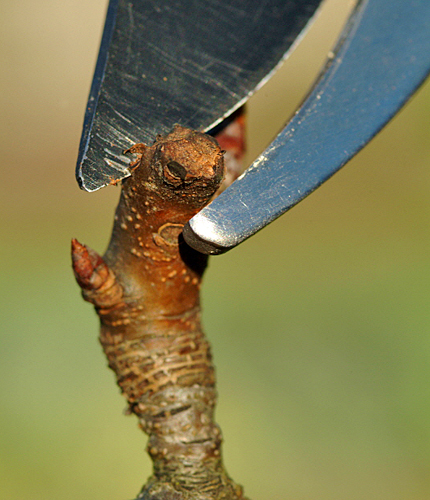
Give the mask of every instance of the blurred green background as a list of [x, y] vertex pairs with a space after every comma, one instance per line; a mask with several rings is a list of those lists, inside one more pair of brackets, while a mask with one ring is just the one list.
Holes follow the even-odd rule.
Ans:
[[[430, 86], [428, 82], [394, 121], [350, 164], [291, 212], [229, 254], [212, 258], [204, 287], [204, 319], [216, 361], [220, 394], [217, 416], [225, 437], [224, 455], [229, 472], [253, 500], [427, 500], [430, 496]], [[113, 187], [91, 194], [80, 192], [73, 176], [83, 116], [106, 7], [105, 0], [21, 1], [2, 1], [0, 58], [1, 99], [1, 229], [0, 498], [10, 500], [126, 500], [134, 497], [151, 472], [145, 451], [146, 437], [138, 430], [135, 418], [121, 415], [125, 406], [97, 341], [98, 323], [92, 308], [82, 300], [70, 268], [69, 245], [73, 236], [102, 252], [106, 248], [119, 189]], [[352, 2], [346, 0], [329, 0], [323, 13], [291, 59], [249, 105], [249, 159], [261, 150], [295, 108], [318, 71]]]

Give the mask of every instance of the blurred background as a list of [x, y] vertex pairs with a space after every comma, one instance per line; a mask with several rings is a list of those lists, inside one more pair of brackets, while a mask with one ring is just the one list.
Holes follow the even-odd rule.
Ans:
[[[428, 81], [395, 120], [341, 172], [285, 216], [229, 254], [212, 258], [203, 290], [205, 328], [213, 345], [220, 394], [217, 416], [225, 437], [224, 454], [228, 471], [252, 500], [428, 500], [430, 494], [430, 85]], [[120, 189], [112, 187], [90, 194], [80, 191], [73, 176], [85, 105], [94, 67], [106, 6], [106, 0], [2, 1], [0, 58], [1, 148], [0, 218], [1, 222], [0, 328], [1, 342], [0, 383], [0, 498], [11, 500], [129, 500], [135, 497], [152, 470], [145, 451], [146, 437], [137, 428], [136, 418], [123, 416], [124, 403], [98, 343], [98, 322], [91, 306], [83, 302], [70, 270], [69, 241], [74, 236], [103, 253], [107, 244]], [[331, 47], [351, 4], [350, 0], [328, 0], [320, 17], [293, 56], [249, 104], [249, 160], [263, 149], [302, 99]]]

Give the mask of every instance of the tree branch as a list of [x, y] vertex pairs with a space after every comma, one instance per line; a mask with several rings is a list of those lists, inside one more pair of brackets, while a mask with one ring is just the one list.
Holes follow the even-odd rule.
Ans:
[[137, 497], [142, 500], [230, 500], [243, 499], [242, 489], [229, 478], [222, 464], [221, 451], [221, 432], [213, 420], [216, 398], [214, 369], [209, 346], [201, 327], [199, 289], [208, 258], [186, 246], [181, 236], [183, 225], [209, 201], [220, 186], [224, 174], [222, 152], [216, 141], [209, 136], [177, 126], [167, 137], [158, 137], [153, 146], [136, 145], [128, 151], [138, 155], [132, 176], [123, 181], [120, 201], [116, 211], [114, 227], [109, 247], [103, 258], [77, 241], [72, 241], [73, 269], [85, 299], [94, 305], [101, 321], [100, 341], [123, 394], [127, 398], [130, 411], [138, 417], [141, 427], [149, 436], [148, 451], [154, 463], [153, 475]]

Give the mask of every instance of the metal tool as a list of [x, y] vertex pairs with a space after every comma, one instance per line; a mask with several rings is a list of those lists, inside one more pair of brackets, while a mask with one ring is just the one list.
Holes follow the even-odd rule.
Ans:
[[[175, 123], [207, 132], [244, 102], [271, 74], [279, 62], [285, 58], [320, 4], [318, 0], [236, 0], [210, 0], [203, 2], [180, 0], [139, 1], [133, 4], [120, 0], [111, 0], [100, 52], [85, 119], [76, 178], [83, 189], [93, 191], [130, 175], [128, 168], [129, 160], [121, 152], [137, 142], [151, 142], [157, 134], [169, 131]], [[430, 69], [430, 2], [426, 0], [359, 0], [335, 49], [315, 87], [296, 115], [268, 148], [235, 183], [192, 219], [184, 229], [184, 237], [190, 245], [205, 253], [217, 254], [234, 247], [293, 206], [324, 182], [365, 146], [401, 107], [424, 80]]]
[[76, 176], [82, 189], [94, 191], [129, 176], [129, 159], [122, 152], [137, 142], [152, 143], [157, 135], [169, 132], [176, 123], [197, 130], [208, 131], [238, 108], [257, 89], [266, 81], [279, 63], [286, 57], [313, 17], [322, 0], [201, 0], [138, 0], [131, 2], [124, 0], [110, 0], [97, 64], [88, 102], [81, 141]]
[[427, 76], [430, 70], [430, 2], [426, 0], [362, 0], [357, 6], [347, 24], [332, 58], [328, 62], [318, 82], [298, 112], [274, 141], [254, 162], [242, 176], [223, 193], [194, 217], [184, 228], [184, 237], [191, 246], [204, 253], [218, 254], [234, 247], [287, 211], [327, 180], [372, 139], [403, 105]]

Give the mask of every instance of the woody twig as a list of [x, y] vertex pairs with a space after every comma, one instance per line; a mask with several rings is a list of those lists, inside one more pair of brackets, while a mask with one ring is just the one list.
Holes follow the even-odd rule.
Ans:
[[215, 377], [209, 346], [201, 327], [199, 289], [208, 258], [186, 246], [181, 236], [183, 225], [213, 198], [223, 179], [223, 154], [217, 142], [209, 136], [177, 126], [169, 135], [157, 138], [153, 146], [136, 145], [129, 152], [137, 155], [132, 176], [123, 181], [120, 201], [116, 211], [113, 232], [108, 249], [103, 257], [74, 239], [72, 243], [73, 269], [85, 299], [95, 306], [101, 322], [100, 341], [123, 394], [127, 399], [130, 412], [137, 416], [141, 427], [149, 436], [148, 451], [153, 461], [153, 474], [138, 496], [139, 500], [229, 500], [244, 499], [242, 489], [229, 478], [223, 466], [221, 454], [221, 433], [214, 420], [214, 409], [216, 400]]

